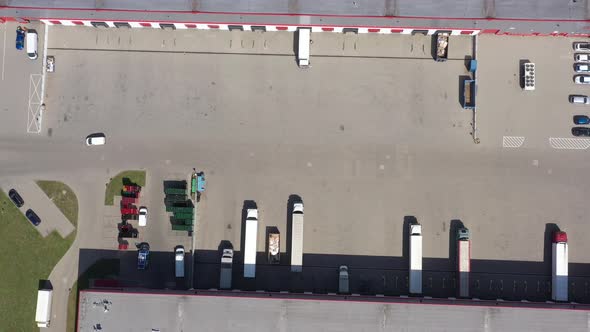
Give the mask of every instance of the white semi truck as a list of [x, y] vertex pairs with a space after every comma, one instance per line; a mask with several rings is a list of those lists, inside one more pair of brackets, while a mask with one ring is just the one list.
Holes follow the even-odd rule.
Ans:
[[409, 242], [410, 246], [409, 251], [410, 258], [409, 269], [409, 290], [410, 294], [422, 294], [422, 243], [421, 224], [410, 224], [410, 238]]
[[51, 314], [52, 298], [52, 289], [39, 289], [38, 292], [37, 302], [36, 309], [36, 322], [38, 327], [49, 327], [50, 323]]
[[470, 283], [470, 252], [471, 248], [470, 241], [470, 231], [466, 228], [460, 228], [457, 233], [457, 254], [458, 274], [459, 284], [458, 293], [459, 297], [469, 297]]
[[233, 249], [229, 248], [223, 250], [221, 259], [220, 278], [220, 289], [231, 289], [232, 281], [232, 277], [233, 255]]
[[255, 278], [257, 245], [258, 212], [258, 209], [247, 209], [246, 226], [245, 237], [244, 260], [244, 278]]
[[303, 263], [303, 231], [304, 225], [303, 202], [295, 202], [293, 206], [292, 220], [291, 245], [291, 272], [301, 272]]
[[561, 301], [565, 302], [568, 301], [568, 252], [567, 233], [560, 231], [558, 231], [553, 234], [552, 245], [552, 299], [555, 301]]
[[310, 63], [310, 42], [311, 28], [298, 28], [298, 63], [300, 68], [308, 68]]

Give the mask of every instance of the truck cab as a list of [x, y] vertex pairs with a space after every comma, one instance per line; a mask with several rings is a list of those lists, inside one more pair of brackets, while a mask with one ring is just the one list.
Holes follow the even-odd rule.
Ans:
[[346, 294], [350, 293], [349, 290], [349, 276], [348, 267], [344, 265], [343, 265], [339, 267], [339, 293], [342, 294]]

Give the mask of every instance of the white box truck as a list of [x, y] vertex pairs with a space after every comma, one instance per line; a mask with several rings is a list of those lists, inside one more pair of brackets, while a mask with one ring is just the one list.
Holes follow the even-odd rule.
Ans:
[[303, 239], [304, 217], [303, 210], [304, 212], [303, 202], [295, 202], [293, 205], [292, 221], [291, 244], [291, 272], [302, 272], [303, 258]]
[[568, 254], [567, 233], [560, 231], [553, 233], [552, 246], [552, 299], [555, 301], [561, 301], [565, 302], [568, 301]]
[[459, 286], [458, 291], [458, 296], [463, 298], [469, 297], [470, 283], [470, 248], [470, 231], [466, 228], [459, 228], [457, 234], [457, 257]]
[[183, 246], [177, 246], [175, 249], [175, 274], [176, 278], [182, 278], [185, 276], [184, 274], [185, 260], [184, 262], [185, 251]]
[[341, 265], [339, 269], [339, 293], [342, 294], [347, 294], [350, 292], [349, 289], [349, 278], [348, 267], [344, 265]]
[[232, 279], [233, 254], [233, 249], [224, 249], [222, 253], [221, 261], [220, 278], [220, 289], [231, 289]]
[[410, 294], [422, 294], [422, 243], [421, 224], [410, 224], [410, 244], [409, 253], [410, 257], [409, 276], [409, 290]]
[[36, 311], [36, 322], [38, 327], [49, 327], [50, 323], [51, 314], [52, 298], [52, 289], [39, 289], [38, 292]]
[[245, 237], [244, 260], [244, 278], [255, 278], [257, 243], [258, 213], [258, 209], [247, 209], [246, 226]]
[[309, 68], [310, 49], [310, 45], [311, 39], [310, 41], [311, 28], [298, 28], [298, 63], [300, 68]]

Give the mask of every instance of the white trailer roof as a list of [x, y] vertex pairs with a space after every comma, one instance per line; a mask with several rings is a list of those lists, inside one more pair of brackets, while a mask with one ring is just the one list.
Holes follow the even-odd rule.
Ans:
[[304, 217], [303, 214], [297, 213], [292, 215], [292, 229], [291, 236], [292, 234], [291, 244], [292, 242], [291, 251], [291, 262], [292, 270], [300, 270], [302, 266], [303, 246]]
[[51, 310], [52, 290], [39, 290], [38, 293], [36, 311], [36, 322], [45, 322], [49, 321], [51, 314]]
[[257, 233], [258, 221], [254, 219], [247, 219], [246, 222], [245, 240], [244, 257], [244, 277], [254, 277], [255, 273], [257, 242]]

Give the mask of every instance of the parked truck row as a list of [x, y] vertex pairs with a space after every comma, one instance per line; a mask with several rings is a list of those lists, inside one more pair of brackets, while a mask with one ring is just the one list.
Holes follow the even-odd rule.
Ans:
[[[555, 301], [568, 301], [568, 251], [567, 236], [565, 232], [560, 231], [553, 234], [552, 241], [552, 294], [551, 298]], [[423, 291], [423, 258], [422, 225], [416, 222], [409, 224], [409, 243], [408, 290], [411, 295], [421, 295]], [[471, 235], [469, 229], [460, 226], [455, 236], [456, 240], [456, 250], [457, 296], [461, 298], [471, 298], [470, 290], [471, 284], [470, 276], [471, 270]], [[244, 254], [244, 278], [255, 278], [256, 254], [256, 241], [258, 224], [258, 209], [248, 209], [246, 220], [246, 242]], [[303, 203], [298, 202], [293, 205], [292, 219], [291, 272], [301, 272], [303, 265], [302, 255], [303, 241]], [[223, 251], [221, 260], [220, 289], [231, 289], [231, 281], [233, 258], [233, 250], [229, 249]], [[280, 234], [271, 232], [268, 235], [268, 263], [278, 263], [280, 251]], [[348, 294], [350, 290], [349, 279], [349, 268], [345, 265], [341, 265], [338, 270], [338, 291], [342, 294]]]

